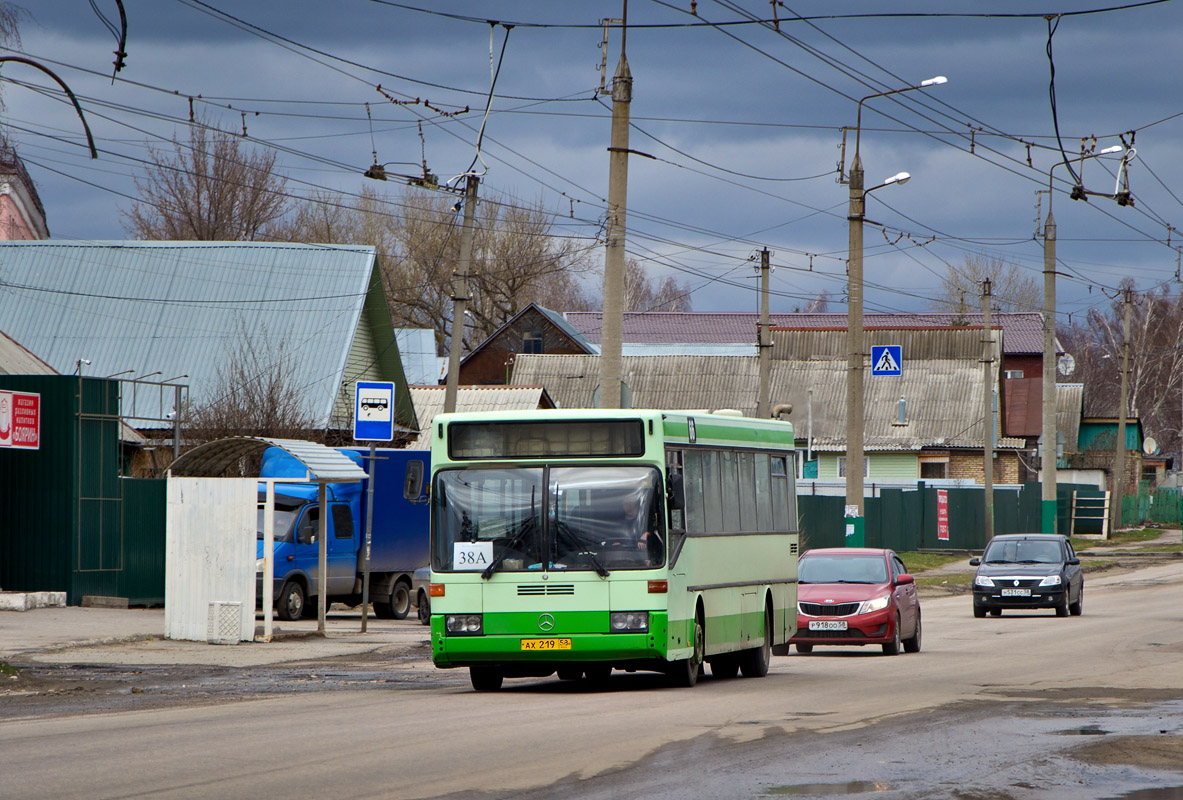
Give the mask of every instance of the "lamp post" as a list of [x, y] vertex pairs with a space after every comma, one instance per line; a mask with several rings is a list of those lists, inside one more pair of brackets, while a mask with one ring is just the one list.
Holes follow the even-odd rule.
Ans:
[[[1048, 191], [1048, 209], [1044, 230], [1044, 273], [1042, 385], [1041, 468], [1041, 532], [1056, 533], [1057, 487], [1056, 371], [1055, 330], [1055, 277], [1056, 225], [1052, 211], [1052, 184], [1054, 169], [1068, 161], [1054, 163], [1049, 170]], [[1122, 146], [1111, 146], [1091, 155], [1082, 153], [1080, 161], [1122, 151]], [[1072, 193], [1073, 198], [1085, 196], [1081, 186], [1081, 191]]]
[[855, 150], [849, 173], [848, 336], [848, 355], [846, 404], [847, 408], [846, 481], [846, 545], [861, 547], [864, 543], [864, 477], [863, 473], [864, 451], [864, 359], [863, 300], [863, 225], [865, 217], [865, 198], [870, 192], [888, 185], [905, 183], [911, 176], [906, 172], [898, 173], [877, 186], [864, 190], [864, 176], [859, 147], [861, 138], [861, 110], [864, 102], [873, 98], [907, 92], [945, 83], [946, 77], [936, 76], [913, 86], [868, 95], [859, 101], [857, 109]]

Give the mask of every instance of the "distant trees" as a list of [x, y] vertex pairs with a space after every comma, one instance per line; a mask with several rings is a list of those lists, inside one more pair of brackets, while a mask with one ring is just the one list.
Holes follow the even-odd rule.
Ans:
[[276, 152], [266, 150], [253, 150], [241, 137], [218, 130], [199, 120], [189, 126], [186, 143], [174, 137], [171, 150], [149, 149], [150, 165], [134, 180], [140, 198], [123, 214], [125, 227], [137, 239], [157, 240], [252, 241], [269, 237], [269, 227], [277, 222], [287, 210], [286, 181], [276, 170]]
[[625, 263], [624, 276], [624, 296], [623, 309], [628, 312], [661, 311], [690, 311], [692, 306], [689, 290], [680, 284], [671, 276], [667, 276], [657, 284], [647, 277], [641, 265], [634, 259], [627, 259]]
[[931, 297], [931, 304], [934, 310], [960, 314], [973, 313], [979, 311], [983, 280], [991, 279], [994, 309], [1004, 312], [1039, 311], [1042, 306], [1042, 291], [1040, 283], [1030, 274], [1015, 264], [983, 255], [967, 255], [961, 267], [951, 267], [941, 279], [941, 289]]
[[283, 343], [272, 345], [265, 337], [261, 340], [251, 340], [243, 330], [235, 343], [229, 348], [222, 366], [217, 369], [217, 378], [209, 399], [186, 410], [182, 420], [186, 439], [194, 444], [217, 439], [238, 436], [259, 436], [306, 439], [315, 436], [316, 421], [303, 404], [304, 393], [292, 382], [290, 360], [294, 355], [286, 352]]
[[[1135, 295], [1131, 311], [1129, 372], [1127, 382], [1129, 413], [1140, 416], [1145, 433], [1156, 438], [1161, 448], [1168, 452], [1179, 452], [1183, 397], [1183, 296], [1170, 294], [1164, 289]], [[1119, 415], [1124, 305], [1119, 297], [1103, 308], [1093, 309], [1069, 326], [1060, 326], [1058, 336], [1066, 351], [1074, 356], [1077, 368], [1070, 380], [1085, 384], [1084, 414], [1095, 416], [1115, 416]], [[1132, 289], [1133, 281], [1127, 278], [1122, 285]]]

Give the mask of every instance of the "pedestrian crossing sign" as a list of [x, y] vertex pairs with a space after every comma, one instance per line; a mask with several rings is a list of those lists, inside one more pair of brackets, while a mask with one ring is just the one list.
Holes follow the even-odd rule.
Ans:
[[902, 345], [886, 345], [884, 346], [873, 346], [871, 350], [872, 376], [902, 376]]

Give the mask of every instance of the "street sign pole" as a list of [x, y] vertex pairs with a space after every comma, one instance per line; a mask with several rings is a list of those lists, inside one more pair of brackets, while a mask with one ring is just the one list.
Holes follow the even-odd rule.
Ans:
[[394, 384], [390, 382], [374, 382], [358, 381], [355, 387], [354, 440], [359, 441], [370, 441], [369, 454], [366, 523], [364, 537], [361, 633], [367, 632], [370, 591], [370, 566], [372, 535], [373, 503], [376, 468], [376, 441], [390, 442], [393, 438], [394, 400]]

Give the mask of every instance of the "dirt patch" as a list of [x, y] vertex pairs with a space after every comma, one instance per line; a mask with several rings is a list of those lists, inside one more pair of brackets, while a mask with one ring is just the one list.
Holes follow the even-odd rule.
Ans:
[[1121, 765], [1150, 769], [1169, 770], [1183, 772], [1183, 736], [1165, 733], [1155, 736], [1150, 735], [1107, 737], [1072, 749], [1064, 754], [1079, 761], [1092, 764]]

